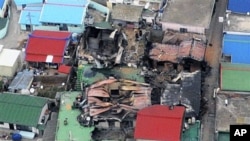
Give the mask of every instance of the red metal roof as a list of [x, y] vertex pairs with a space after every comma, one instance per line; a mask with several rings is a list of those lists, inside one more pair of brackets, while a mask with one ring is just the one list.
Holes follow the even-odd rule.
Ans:
[[68, 74], [70, 73], [71, 67], [69, 66], [64, 65], [60, 65], [58, 69], [58, 72]]
[[49, 55], [53, 56], [52, 62], [55, 63], [62, 63], [65, 49], [69, 40], [71, 33], [69, 32], [49, 31], [35, 30], [29, 37], [26, 49], [26, 61], [39, 62], [46, 62], [46, 57]]
[[181, 140], [181, 136], [184, 116], [185, 108], [181, 106], [175, 106], [171, 111], [168, 106], [158, 105], [153, 105], [153, 106], [140, 110], [137, 114], [136, 124], [134, 138], [135, 136], [135, 139], [158, 140], [163, 141], [179, 141]]

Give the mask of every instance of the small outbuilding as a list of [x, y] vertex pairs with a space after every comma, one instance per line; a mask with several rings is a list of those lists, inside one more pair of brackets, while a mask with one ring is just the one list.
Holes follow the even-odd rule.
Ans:
[[12, 49], [5, 49], [4, 50], [3, 45], [0, 45], [0, 75], [1, 76], [13, 77], [16, 72], [21, 61], [20, 57], [21, 51]]

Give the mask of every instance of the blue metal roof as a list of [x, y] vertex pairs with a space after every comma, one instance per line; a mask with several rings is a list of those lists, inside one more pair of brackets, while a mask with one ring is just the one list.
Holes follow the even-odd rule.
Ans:
[[234, 63], [250, 64], [250, 36], [248, 35], [239, 35], [225, 34], [223, 40], [223, 54], [227, 55], [231, 55], [231, 62]]
[[19, 6], [23, 4], [32, 4], [41, 3], [44, 1], [42, 0], [14, 0], [15, 4]]
[[0, 7], [2, 10], [5, 0], [0, 0]]
[[250, 0], [229, 0], [228, 3], [228, 10], [231, 10], [232, 12], [239, 13], [245, 13], [250, 12]]
[[23, 24], [28, 25], [32, 24], [33, 25], [41, 25], [41, 23], [39, 21], [40, 16], [42, 7], [25, 7], [21, 12], [19, 20], [19, 24]]
[[63, 0], [48, 0], [43, 6], [39, 22], [52, 23], [56, 23], [61, 24], [59, 23], [66, 24], [72, 24], [79, 25], [83, 24], [86, 12], [86, 9], [88, 5], [88, 1], [86, 0], [73, 0], [69, 1]]
[[86, 6], [89, 2], [89, 0], [47, 0], [46, 3], [57, 4], [63, 5], [78, 6]]

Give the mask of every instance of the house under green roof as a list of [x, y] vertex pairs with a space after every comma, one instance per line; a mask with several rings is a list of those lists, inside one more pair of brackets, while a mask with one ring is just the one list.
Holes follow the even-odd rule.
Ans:
[[223, 63], [222, 63], [221, 62], [220, 75], [220, 84], [221, 90], [238, 91], [250, 91], [250, 65], [244, 64]]
[[28, 126], [33, 127], [37, 127], [39, 118], [41, 113], [42, 109], [47, 102], [47, 99], [40, 97], [26, 95], [14, 94], [7, 93], [3, 93], [1, 94], [0, 95], [0, 122], [9, 123], [15, 124]]

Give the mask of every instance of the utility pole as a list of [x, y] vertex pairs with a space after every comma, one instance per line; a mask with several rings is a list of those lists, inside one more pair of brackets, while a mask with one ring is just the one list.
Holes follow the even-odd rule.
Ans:
[[32, 24], [30, 11], [27, 16], [29, 21], [30, 26], [30, 30], [32, 33]]

